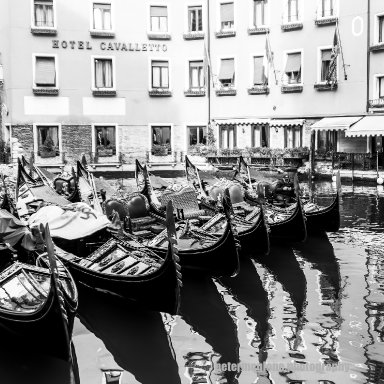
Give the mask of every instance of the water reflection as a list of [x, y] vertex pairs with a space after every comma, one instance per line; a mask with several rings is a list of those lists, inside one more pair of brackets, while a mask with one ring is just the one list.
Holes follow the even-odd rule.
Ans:
[[[102, 367], [105, 372], [115, 374], [119, 371], [119, 367], [133, 374], [140, 383], [152, 383], [159, 382], [160, 377], [168, 383], [180, 383], [178, 369], [160, 313], [146, 311], [124, 301], [106, 296], [83, 287], [79, 292], [80, 296], [78, 316], [87, 329], [104, 342], [105, 346], [112, 355], [118, 367], [111, 363], [111, 367], [106, 366]], [[100, 372], [100, 382], [102, 377], [102, 372]]]

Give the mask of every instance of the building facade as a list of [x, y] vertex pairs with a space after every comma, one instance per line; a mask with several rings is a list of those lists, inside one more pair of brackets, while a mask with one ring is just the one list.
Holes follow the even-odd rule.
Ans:
[[[132, 163], [135, 158], [155, 164], [175, 164], [183, 161], [184, 154], [202, 147], [232, 150], [236, 148], [257, 147], [286, 148], [309, 147], [312, 140], [315, 147], [340, 151], [370, 152], [373, 140], [368, 137], [346, 137], [346, 129], [369, 113], [380, 113], [383, 99], [383, 75], [382, 38], [384, 6], [380, 0], [372, 0], [370, 14], [366, 2], [339, 0], [165, 0], [132, 2], [121, 0], [36, 0], [20, 1], [2, 0], [3, 10], [0, 15], [0, 63], [3, 69], [2, 112], [3, 137], [11, 140], [13, 159], [21, 154], [34, 155], [36, 163], [51, 166], [63, 165], [86, 154], [91, 162], [99, 167]], [[331, 80], [329, 75], [335, 48], [335, 34], [339, 53]]]

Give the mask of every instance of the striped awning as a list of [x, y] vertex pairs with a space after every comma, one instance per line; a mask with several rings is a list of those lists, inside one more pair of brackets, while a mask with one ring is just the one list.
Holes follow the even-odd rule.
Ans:
[[303, 125], [305, 121], [304, 119], [275, 119], [270, 122], [270, 125], [275, 127], [288, 126], [294, 126]]
[[231, 119], [215, 120], [215, 123], [220, 126], [231, 125], [243, 126], [246, 125], [266, 124], [270, 124], [270, 119], [254, 118], [249, 118], [245, 119]]
[[348, 116], [346, 117], [334, 117], [324, 118], [311, 126], [311, 130], [322, 131], [340, 131], [338, 130], [344, 131], [349, 129], [353, 125], [363, 118], [360, 116]]
[[372, 116], [367, 116], [359, 121], [349, 129], [346, 133], [346, 137], [373, 136], [384, 136], [384, 115], [374, 115]]

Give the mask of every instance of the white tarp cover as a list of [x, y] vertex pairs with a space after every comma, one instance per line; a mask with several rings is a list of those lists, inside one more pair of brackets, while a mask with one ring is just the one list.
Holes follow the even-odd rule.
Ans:
[[346, 133], [346, 137], [373, 136], [384, 136], [384, 115], [377, 115], [375, 116], [367, 116], [362, 119], [349, 129]]
[[79, 239], [90, 235], [109, 226], [110, 222], [106, 216], [97, 212], [84, 203], [73, 203], [64, 207], [52, 206], [44, 206], [29, 218], [29, 224], [30, 226], [48, 223], [52, 237], [63, 238], [63, 239], [72, 240]]
[[347, 116], [343, 117], [332, 117], [324, 118], [317, 122], [311, 126], [311, 130], [337, 131], [340, 130], [347, 130], [354, 124], [361, 120], [363, 116]]

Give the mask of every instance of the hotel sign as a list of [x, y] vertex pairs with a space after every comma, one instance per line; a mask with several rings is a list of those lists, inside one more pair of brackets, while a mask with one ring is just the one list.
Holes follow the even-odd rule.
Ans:
[[[99, 49], [103, 51], [115, 51], [138, 52], [159, 52], [161, 51], [166, 52], [168, 48], [166, 44], [140, 43], [111, 42], [101, 41], [98, 45]], [[52, 40], [52, 48], [56, 49], [73, 50], [93, 50], [93, 42], [87, 41], [63, 40]]]

